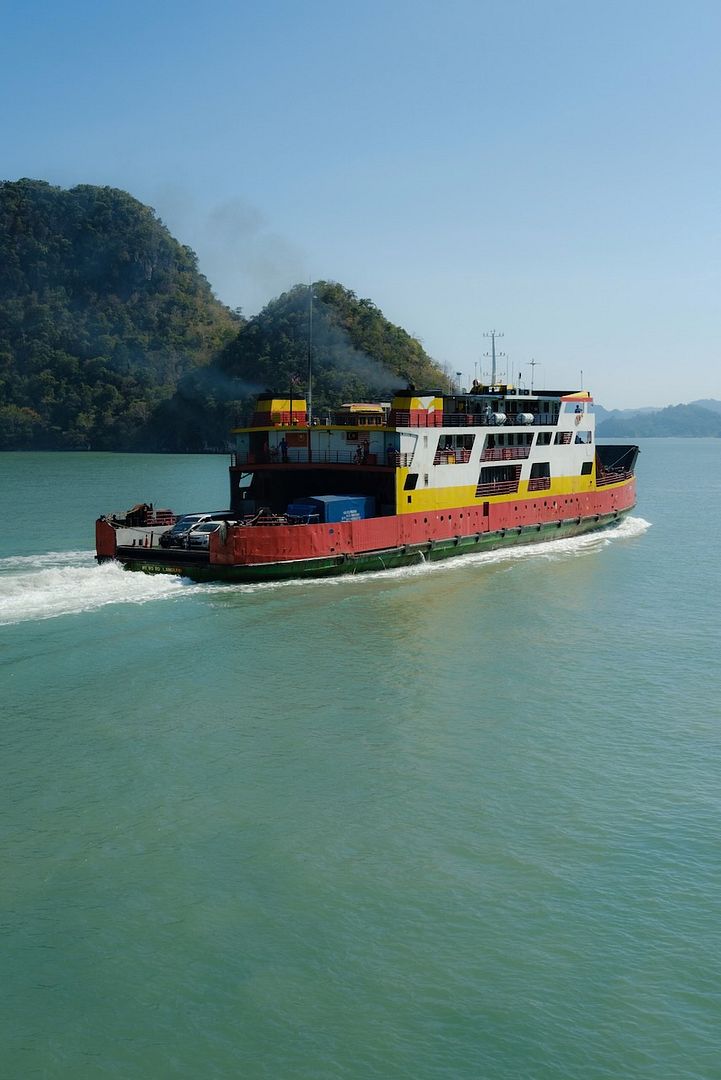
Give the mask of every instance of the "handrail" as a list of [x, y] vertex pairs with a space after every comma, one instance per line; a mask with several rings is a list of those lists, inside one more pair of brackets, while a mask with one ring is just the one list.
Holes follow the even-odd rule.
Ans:
[[508, 494], [516, 493], [518, 490], [518, 479], [506, 481], [480, 484], [476, 487], [476, 498], [485, 495]]
[[508, 447], [486, 448], [482, 451], [481, 461], [494, 461], [503, 460], [524, 459], [529, 456], [531, 448], [528, 446], [520, 446], [518, 447]]
[[450, 450], [437, 450], [435, 454], [433, 463], [434, 465], [453, 464], [463, 464], [470, 461], [471, 451], [464, 448], [459, 448]]
[[498, 424], [493, 416], [488, 417], [480, 413], [454, 413], [426, 412], [418, 411], [413, 415], [407, 410], [394, 410], [388, 417], [388, 427], [499, 427], [523, 427], [527, 428], [542, 427], [558, 427], [558, 419], [546, 419], [535, 413], [532, 423], [520, 425], [516, 417], [511, 414], [506, 414], [506, 421], [502, 424]]
[[632, 471], [628, 470], [602, 470], [597, 471], [596, 486], [599, 487], [608, 485], [630, 479], [633, 475]]
[[241, 453], [231, 452], [231, 467], [251, 467], [261, 465], [295, 465], [336, 464], [378, 467], [383, 466], [393, 468], [410, 466], [412, 454], [398, 452], [391, 448], [386, 452], [387, 461], [379, 460], [380, 455], [372, 452], [364, 453], [362, 447], [349, 451], [336, 451], [320, 450], [314, 447], [310, 456], [307, 447], [288, 449], [285, 457], [275, 449], [266, 454]]

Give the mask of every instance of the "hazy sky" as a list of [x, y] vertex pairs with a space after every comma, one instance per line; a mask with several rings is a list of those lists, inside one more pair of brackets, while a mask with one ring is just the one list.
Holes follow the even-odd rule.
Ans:
[[421, 339], [434, 358], [469, 377], [486, 368], [484, 330], [501, 329], [511, 371], [530, 381], [529, 360], [536, 358], [536, 386], [586, 386], [606, 408], [665, 404], [721, 395], [719, 153], [721, 3], [653, 0], [486, 0], [323, 2], [198, 0], [18, 1], [0, 6], [0, 178], [35, 177], [66, 187], [85, 182], [120, 187], [152, 205], [177, 238], [193, 247], [218, 297], [249, 315], [299, 280], [339, 280]]

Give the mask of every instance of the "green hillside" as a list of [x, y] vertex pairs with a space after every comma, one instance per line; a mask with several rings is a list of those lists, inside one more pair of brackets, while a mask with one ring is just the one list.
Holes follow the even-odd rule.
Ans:
[[[180, 450], [224, 446], [229, 428], [248, 419], [256, 393], [269, 389], [288, 397], [292, 383], [296, 396], [306, 395], [310, 322], [309, 287], [298, 285], [272, 302], [246, 324], [209, 367], [182, 378], [176, 396], [157, 410], [155, 428], [159, 448]], [[425, 388], [447, 386], [447, 377], [426, 353], [420, 343], [399, 327], [388, 321], [374, 304], [337, 283], [321, 281], [313, 284], [312, 327], [313, 409], [315, 417], [347, 400], [386, 400], [393, 390], [410, 382]]]
[[65, 190], [34, 179], [0, 183], [0, 448], [58, 448], [129, 449], [144, 443], [144, 427], [158, 404], [173, 393], [182, 375], [207, 363], [237, 331], [241, 321], [214, 298], [206, 280], [198, 271], [194, 253], [176, 241], [151, 209], [124, 192], [112, 188], [84, 185]]

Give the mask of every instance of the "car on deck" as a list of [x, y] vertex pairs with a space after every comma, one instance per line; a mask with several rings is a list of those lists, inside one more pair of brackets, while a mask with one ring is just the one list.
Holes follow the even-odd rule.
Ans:
[[159, 543], [161, 547], [166, 548], [172, 547], [187, 548], [188, 535], [192, 529], [205, 522], [212, 521], [222, 522], [224, 520], [228, 520], [231, 516], [229, 511], [217, 511], [184, 515], [168, 530], [159, 536]]
[[224, 524], [224, 520], [207, 520], [192, 527], [188, 533], [186, 539], [186, 544], [189, 549], [209, 549], [209, 538], [211, 533], [219, 530]]

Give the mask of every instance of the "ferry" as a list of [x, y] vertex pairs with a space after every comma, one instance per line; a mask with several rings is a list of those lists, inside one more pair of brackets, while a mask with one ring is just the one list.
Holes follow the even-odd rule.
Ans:
[[305, 400], [265, 394], [257, 400], [250, 426], [236, 429], [229, 470], [229, 511], [207, 514], [202, 545], [193, 546], [187, 537], [175, 545], [170, 532], [178, 516], [142, 502], [126, 513], [102, 515], [96, 522], [96, 552], [98, 561], [116, 560], [129, 570], [180, 575], [198, 581], [257, 582], [384, 570], [515, 545], [571, 537], [615, 524], [635, 506], [637, 445], [597, 445], [593, 399], [586, 390], [535, 391], [506, 384], [474, 384], [470, 390], [419, 392], [412, 386], [397, 392], [389, 402], [348, 403], [311, 421]]

